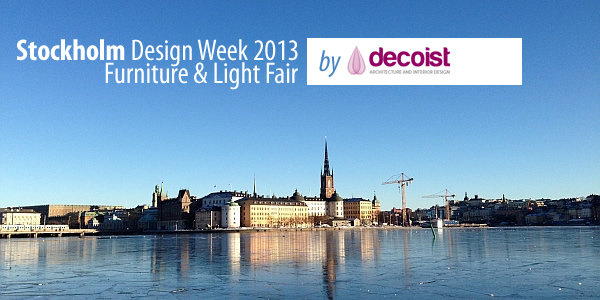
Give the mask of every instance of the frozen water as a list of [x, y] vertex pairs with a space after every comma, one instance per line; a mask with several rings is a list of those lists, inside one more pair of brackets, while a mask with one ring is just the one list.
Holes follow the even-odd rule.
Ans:
[[600, 291], [600, 229], [596, 227], [538, 228], [440, 229], [434, 241], [430, 229], [352, 229], [337, 231], [284, 231], [167, 235], [160, 235], [72, 238], [0, 239], [0, 299], [125, 299], [140, 298], [185, 299], [189, 298], [274, 299], [414, 298], [461, 298], [478, 299], [491, 297], [529, 299], [552, 298], [596, 298]]

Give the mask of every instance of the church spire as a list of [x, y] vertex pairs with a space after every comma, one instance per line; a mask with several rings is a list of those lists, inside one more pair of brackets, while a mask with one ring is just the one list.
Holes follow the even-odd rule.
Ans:
[[324, 175], [329, 176], [331, 176], [331, 174], [329, 166], [328, 152], [327, 143], [327, 139], [325, 142], [325, 151], [324, 168]]
[[256, 184], [256, 178], [254, 174], [253, 192], [253, 197], [255, 198], [257, 197]]
[[335, 191], [334, 186], [333, 171], [330, 167], [328, 156], [328, 150], [327, 139], [325, 139], [325, 147], [324, 160], [324, 164], [321, 175], [321, 191], [320, 195], [322, 199], [327, 199], [331, 198]]

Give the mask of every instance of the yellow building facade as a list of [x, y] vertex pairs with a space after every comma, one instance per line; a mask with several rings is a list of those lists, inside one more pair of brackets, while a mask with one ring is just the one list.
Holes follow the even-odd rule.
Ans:
[[251, 198], [239, 200], [238, 202], [241, 208], [241, 223], [242, 227], [265, 227], [269, 228], [288, 227], [306, 227], [308, 224], [308, 207], [305, 202], [293, 200], [286, 198], [262, 198]]
[[344, 218], [349, 220], [356, 219], [360, 220], [361, 224], [365, 224], [370, 225], [373, 221], [373, 205], [371, 201], [363, 199], [357, 198], [352, 199], [348, 199], [344, 200]]

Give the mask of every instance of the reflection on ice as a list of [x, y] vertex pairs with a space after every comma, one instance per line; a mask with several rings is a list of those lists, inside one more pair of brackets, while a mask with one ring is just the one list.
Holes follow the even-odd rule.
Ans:
[[61, 238], [0, 240], [0, 298], [128, 298], [146, 297], [186, 299], [191, 297], [212, 298], [230, 297], [239, 298], [326, 298], [330, 299], [404, 297], [414, 298], [437, 297], [467, 298], [498, 297], [521, 298], [548, 298], [595, 297], [600, 291], [596, 282], [600, 279], [597, 254], [600, 249], [599, 229], [594, 227], [568, 228], [442, 229], [433, 241], [430, 229], [367, 229], [315, 231], [281, 231], [114, 237], [110, 239], [88, 238]]

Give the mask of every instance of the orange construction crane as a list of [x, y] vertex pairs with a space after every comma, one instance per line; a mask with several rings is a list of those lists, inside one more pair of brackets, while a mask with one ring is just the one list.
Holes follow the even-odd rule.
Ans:
[[401, 192], [402, 198], [402, 218], [403, 226], [407, 226], [410, 222], [407, 222], [406, 213], [406, 198], [405, 187], [414, 180], [412, 179], [414, 178], [409, 178], [407, 175], [405, 179], [405, 175], [406, 174], [402, 173], [399, 175], [395, 175], [391, 176], [388, 180], [382, 183], [382, 185], [391, 184], [399, 184], [398, 188]]
[[450, 207], [449, 198], [453, 198], [457, 195], [453, 194], [449, 194], [448, 190], [446, 188], [445, 193], [446, 194], [439, 194], [443, 192], [443, 191], [437, 193], [432, 195], [424, 196], [421, 198], [436, 198], [440, 197], [445, 199], [446, 212], [446, 216], [445, 220], [450, 220]]

